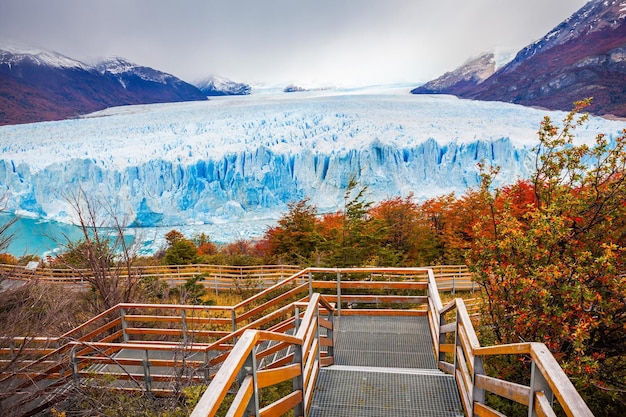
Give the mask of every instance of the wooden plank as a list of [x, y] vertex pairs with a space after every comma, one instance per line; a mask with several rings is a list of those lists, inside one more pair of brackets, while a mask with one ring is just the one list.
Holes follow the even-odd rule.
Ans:
[[[342, 281], [341, 284], [342, 289], [368, 289], [391, 290], [423, 290], [427, 289], [428, 284], [425, 282], [399, 281]], [[313, 281], [313, 289], [336, 289], [336, 281], [332, 281]]]
[[472, 402], [470, 401], [469, 394], [466, 390], [462, 382], [462, 377], [458, 368], [455, 373], [455, 379], [459, 392], [462, 405], [466, 415], [470, 416], [472, 411]]
[[304, 380], [306, 381], [310, 379], [310, 374], [314, 368], [314, 364], [317, 363], [319, 344], [317, 340], [313, 343], [310, 354], [309, 354], [304, 366]]
[[453, 353], [455, 348], [455, 344], [451, 344], [445, 343], [447, 344], [440, 344], [440, 352], [447, 353]]
[[[461, 378], [460, 381], [463, 385], [468, 397], [469, 401], [473, 403], [473, 389], [474, 385], [472, 381], [472, 374], [468, 371], [467, 362], [464, 356], [463, 351], [461, 347], [457, 346], [456, 350], [457, 354], [456, 363], [457, 377], [460, 373]], [[457, 385], [459, 382], [457, 380]]]
[[540, 391], [541, 392], [535, 392], [534, 405], [534, 410], [537, 414], [538, 417], [558, 417], [552, 408], [552, 405], [544, 393]]
[[279, 359], [272, 363], [266, 366], [268, 367], [265, 368], [272, 368], [284, 366], [292, 363], [294, 359], [295, 355], [292, 353], [288, 355], [287, 355], [280, 359]]
[[499, 412], [484, 404], [480, 403], [474, 403], [474, 411], [473, 415], [477, 417], [507, 417], [507, 416]]
[[438, 369], [448, 374], [453, 375], [455, 372], [455, 368], [453, 364], [447, 362], [441, 361], [439, 361], [438, 364]]
[[309, 411], [312, 404], [312, 397], [313, 397], [319, 372], [320, 363], [317, 360], [314, 364], [314, 368], [311, 375], [311, 379], [305, 380], [304, 386], [306, 387], [303, 402], [304, 400], [304, 406], [307, 416]]
[[543, 343], [531, 343], [530, 346], [531, 355], [542, 374], [546, 379], [555, 396], [564, 410], [568, 417], [593, 417], [592, 413], [571, 382], [548, 349]]
[[283, 415], [303, 401], [303, 395], [302, 390], [297, 390], [277, 401], [261, 409], [259, 413], [260, 417], [278, 417]]
[[531, 347], [531, 343], [518, 343], [514, 344], [500, 345], [478, 347], [474, 348], [474, 354], [477, 356], [504, 355], [508, 355], [512, 354], [516, 355], [521, 354], [530, 354]]
[[253, 382], [253, 378], [250, 374], [244, 378], [244, 379], [232, 402], [230, 407], [225, 416], [228, 417], [242, 416], [244, 413], [249, 403], [252, 398], [254, 391]]
[[334, 342], [333, 339], [326, 337], [321, 337], [319, 338], [320, 342], [320, 345], [324, 347], [334, 346]]
[[444, 333], [450, 333], [455, 332], [457, 327], [457, 323], [456, 322], [452, 322], [444, 325], [440, 325], [439, 328], [439, 332], [443, 334]]
[[320, 316], [319, 319], [319, 323], [320, 327], [322, 327], [331, 330], [333, 329], [333, 323], [329, 320], [325, 319], [325, 318]]
[[257, 360], [272, 355], [281, 351], [288, 348], [291, 344], [283, 342], [280, 342], [262, 351], [256, 353]]
[[461, 343], [461, 347], [464, 354], [465, 362], [469, 368], [471, 373], [474, 374], [474, 356], [472, 346], [469, 341], [467, 334], [467, 330], [465, 324], [458, 327], [459, 331], [457, 332], [457, 336]]
[[262, 312], [271, 308], [280, 303], [280, 302], [292, 297], [308, 288], [308, 284], [303, 284], [292, 289], [256, 307], [249, 310], [245, 313], [240, 315], [236, 318], [237, 323], [244, 321]]
[[257, 371], [257, 378], [258, 388], [263, 388], [271, 386], [293, 378], [302, 374], [302, 370], [299, 363], [297, 363], [286, 366], [262, 370]]
[[216, 415], [215, 414], [248, 356], [254, 347], [258, 339], [258, 335], [253, 331], [246, 331], [242, 336], [222, 365], [210, 384], [210, 389], [207, 389], [200, 399], [189, 417], [203, 417]]
[[463, 299], [457, 299], [457, 321], [460, 322], [465, 330], [467, 336], [467, 340], [470, 346], [472, 351], [480, 346], [477, 336], [474, 330], [473, 325], [470, 318], [466, 308]]
[[527, 386], [484, 375], [477, 374], [475, 377], [475, 385], [479, 388], [484, 389], [490, 392], [523, 405], [529, 406], [529, 402], [530, 388]]
[[330, 356], [331, 357], [323, 357], [320, 359], [320, 363], [322, 367], [330, 366], [334, 364], [334, 357]]

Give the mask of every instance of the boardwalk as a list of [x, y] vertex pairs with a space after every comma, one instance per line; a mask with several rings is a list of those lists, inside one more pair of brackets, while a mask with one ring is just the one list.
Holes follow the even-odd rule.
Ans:
[[335, 365], [321, 369], [310, 412], [310, 417], [373, 416], [391, 416], [457, 417], [463, 415], [454, 377], [437, 370], [428, 323], [426, 317], [368, 316], [345, 316], [340, 318], [336, 332]]

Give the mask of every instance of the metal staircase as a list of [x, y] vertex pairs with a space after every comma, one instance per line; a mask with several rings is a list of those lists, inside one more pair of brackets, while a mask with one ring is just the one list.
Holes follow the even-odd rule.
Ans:
[[336, 364], [320, 370], [309, 415], [313, 417], [372, 416], [390, 416], [463, 417], [462, 409], [454, 377], [438, 371], [427, 318], [423, 316], [406, 317], [388, 316], [345, 316], [337, 321], [334, 357]]

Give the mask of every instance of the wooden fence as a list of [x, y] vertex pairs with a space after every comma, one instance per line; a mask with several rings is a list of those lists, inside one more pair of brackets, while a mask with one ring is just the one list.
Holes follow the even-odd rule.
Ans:
[[[466, 415], [495, 416], [503, 415], [485, 404], [485, 393], [489, 392], [527, 406], [531, 415], [554, 416], [551, 400], [558, 402], [568, 417], [592, 417], [591, 413], [549, 351], [541, 342], [484, 347], [480, 346], [464, 301], [458, 298], [443, 306], [433, 271], [422, 268], [310, 268], [298, 272], [234, 306], [206, 306], [154, 304], [119, 304], [58, 338], [18, 338], [0, 351], [10, 364], [16, 352], [25, 353], [28, 342], [34, 343], [31, 360], [22, 363], [19, 369], [7, 369], [0, 377], [0, 387], [7, 386], [20, 393], [19, 401], [11, 405], [25, 410], [30, 403], [43, 396], [40, 390], [27, 391], [29, 387], [44, 379], [55, 381], [49, 387], [62, 387], [73, 379], [92, 377], [99, 372], [120, 379], [130, 379], [142, 389], [157, 394], [177, 376], [166, 370], [182, 365], [175, 355], [186, 354], [184, 364], [193, 370], [189, 377], [193, 381], [212, 382], [192, 416], [212, 416], [237, 375], [244, 375], [230, 412], [234, 415], [245, 415], [247, 406], [252, 403], [261, 415], [281, 415], [290, 408], [295, 408], [298, 416], [308, 409], [318, 367], [333, 363], [332, 333], [323, 338], [315, 332], [316, 323], [332, 332], [332, 316], [353, 314], [427, 315], [440, 369], [455, 375]], [[530, 381], [525, 385], [486, 375], [484, 361], [494, 355], [525, 355], [533, 361]], [[300, 378], [293, 392], [260, 412], [257, 401], [251, 401], [260, 387], [269, 386], [291, 378]], [[22, 415], [31, 415], [48, 407], [61, 398], [51, 395]], [[114, 374], [108, 366], [134, 366], [136, 370]], [[155, 351], [171, 352], [166, 359], [149, 357]], [[11, 400], [11, 392], [0, 390], [0, 403]], [[134, 351], [140, 355], [123, 356], [122, 352]], [[273, 356], [280, 350], [286, 350], [285, 356]], [[294, 336], [285, 333], [295, 328]]]
[[[133, 267], [130, 273], [139, 278], [154, 278], [165, 282], [172, 288], [182, 285], [189, 279], [199, 276], [203, 277], [200, 283], [208, 289], [217, 292], [229, 291], [241, 289], [246, 290], [259, 290], [268, 288], [302, 270], [300, 266], [284, 265], [237, 266], [197, 264], [192, 265], [146, 266]], [[38, 280], [46, 283], [88, 288], [90, 277], [94, 275], [89, 270], [83, 269], [52, 268], [41, 266], [35, 269], [29, 269], [24, 266], [6, 265], [0, 264], [0, 274], [7, 279], [18, 281]], [[425, 267], [433, 270], [440, 291], [450, 291], [453, 295], [457, 291], [473, 291], [479, 288], [473, 281], [471, 273], [465, 265], [438, 265]], [[128, 273], [124, 270], [112, 270], [111, 273], [121, 278], [127, 277]]]

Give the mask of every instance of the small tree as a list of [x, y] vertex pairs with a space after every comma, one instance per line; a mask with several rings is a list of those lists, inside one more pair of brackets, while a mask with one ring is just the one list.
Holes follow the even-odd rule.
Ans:
[[197, 263], [199, 259], [196, 246], [193, 241], [185, 238], [182, 233], [176, 230], [172, 230], [166, 234], [166, 238], [168, 245], [162, 262], [166, 265], [183, 265]]
[[58, 257], [56, 261], [71, 269], [86, 282], [91, 285], [94, 297], [91, 298], [91, 305], [96, 313], [110, 308], [120, 303], [135, 301], [141, 295], [140, 288], [141, 276], [133, 266], [137, 256], [139, 240], [133, 241], [125, 236], [126, 223], [119, 217], [110, 203], [104, 199], [87, 196], [81, 188], [77, 194], [68, 196], [66, 200], [73, 210], [78, 226], [82, 233], [82, 239], [77, 243], [68, 238], [65, 243], [66, 251]]
[[309, 203], [309, 199], [304, 199], [294, 203], [288, 204], [288, 212], [279, 219], [277, 226], [269, 229], [265, 235], [271, 256], [283, 263], [291, 264], [308, 265], [314, 263], [314, 254], [319, 251], [321, 239], [318, 229], [317, 212], [317, 208]]
[[532, 196], [524, 184], [492, 191], [493, 173], [484, 173], [483, 186], [479, 192], [490, 214], [478, 219], [474, 228], [476, 240], [467, 258], [477, 281], [484, 288], [487, 299], [482, 320], [491, 327], [497, 342], [544, 341], [584, 395], [597, 416], [619, 415], [625, 407], [626, 377], [626, 214], [626, 131], [611, 143], [601, 134], [592, 146], [574, 143], [574, 129], [587, 119], [586, 114], [577, 118], [577, 113], [587, 102], [582, 102], [567, 117], [562, 128], [555, 126], [547, 116], [542, 123], [536, 153], [536, 169], [531, 182]]

